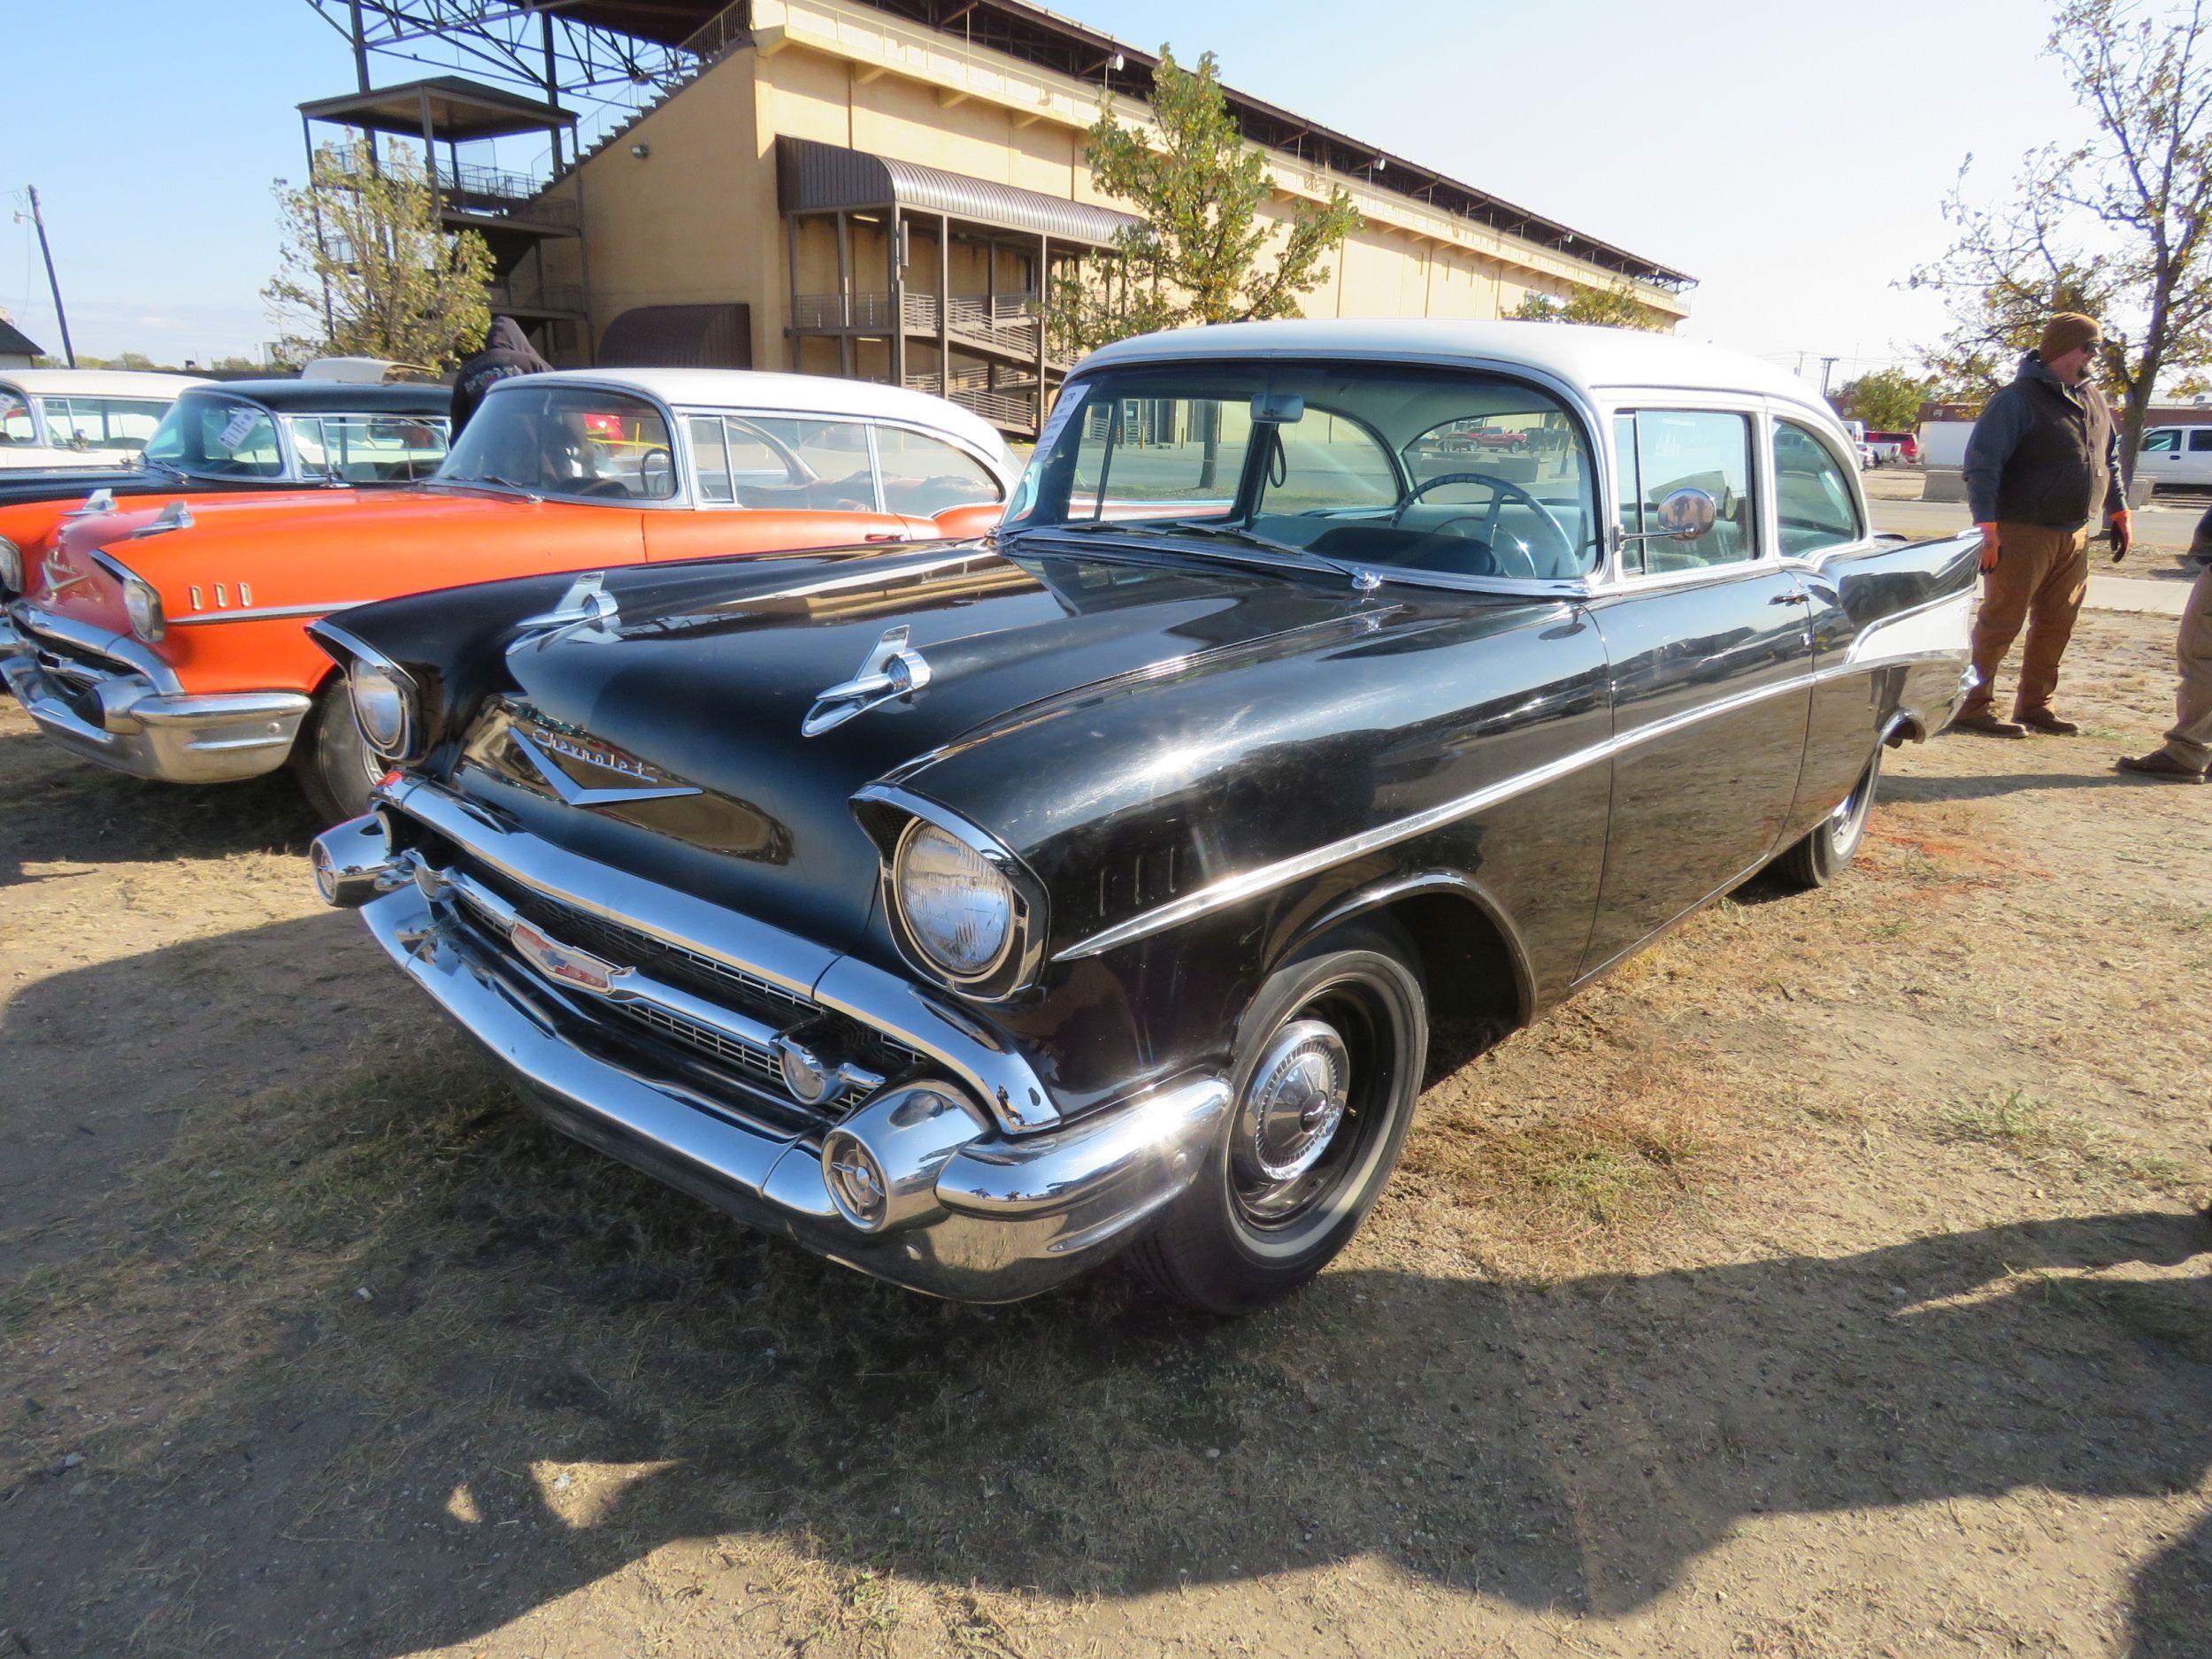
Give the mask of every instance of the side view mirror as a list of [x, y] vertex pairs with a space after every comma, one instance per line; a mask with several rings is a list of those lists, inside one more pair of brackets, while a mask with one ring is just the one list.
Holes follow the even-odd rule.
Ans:
[[1685, 488], [1671, 492], [1661, 500], [1654, 515], [1657, 528], [1654, 534], [1676, 541], [1688, 542], [1699, 540], [1712, 532], [1717, 518], [1717, 503], [1711, 493], [1694, 488]]

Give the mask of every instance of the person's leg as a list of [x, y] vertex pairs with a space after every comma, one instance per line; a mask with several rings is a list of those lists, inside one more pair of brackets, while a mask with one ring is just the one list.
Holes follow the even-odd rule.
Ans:
[[2203, 773], [2212, 763], [2212, 565], [2202, 568], [2193, 585], [2180, 623], [2177, 644], [2180, 681], [2177, 695], [2177, 723], [2166, 735], [2164, 753], [2190, 770]]
[[1997, 672], [2022, 627], [2040, 576], [2047, 541], [2038, 541], [2052, 534], [2032, 526], [1999, 524], [1999, 564], [1984, 575], [1984, 592], [1973, 626], [1970, 651], [1978, 680], [1962, 703], [1956, 722], [1968, 725], [1990, 718]]
[[2026, 639], [2015, 703], [2014, 719], [2047, 727], [2058, 724], [2050, 708], [2063, 653], [2071, 637], [2086, 590], [2088, 533], [2086, 527], [2073, 532], [2045, 531], [2047, 558], [2029, 606]]

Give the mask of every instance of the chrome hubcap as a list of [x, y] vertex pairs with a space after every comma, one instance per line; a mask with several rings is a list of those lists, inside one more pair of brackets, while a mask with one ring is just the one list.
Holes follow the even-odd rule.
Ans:
[[1239, 1118], [1235, 1147], [1239, 1176], [1248, 1187], [1279, 1188], [1299, 1180], [1320, 1163], [1343, 1120], [1349, 1095], [1351, 1061], [1346, 1044], [1333, 1025], [1311, 1018], [1292, 1021], [1275, 1034], [1247, 1087]]

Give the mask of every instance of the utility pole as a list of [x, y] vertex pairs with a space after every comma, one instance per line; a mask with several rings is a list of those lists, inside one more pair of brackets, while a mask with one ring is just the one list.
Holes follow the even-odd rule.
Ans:
[[76, 367], [72, 342], [45, 227], [43, 224], [38, 192], [35, 186], [27, 187], [32, 219], [36, 233], [58, 318], [67, 365], [72, 370]]
[[1828, 396], [1832, 372], [1834, 365], [1841, 359], [1838, 357], [1829, 356], [1821, 357], [1822, 369], [1821, 395], [1824, 400]]

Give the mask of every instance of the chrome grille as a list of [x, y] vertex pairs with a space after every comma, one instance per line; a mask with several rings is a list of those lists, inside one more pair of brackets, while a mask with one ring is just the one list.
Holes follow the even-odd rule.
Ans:
[[[841, 1016], [830, 1015], [816, 1002], [754, 974], [547, 895], [478, 871], [470, 877], [506, 902], [518, 918], [565, 946], [589, 952], [619, 967], [630, 968], [778, 1030], [815, 1019], [826, 1019], [849, 1029], [852, 1058], [888, 1076], [921, 1066], [920, 1051]], [[734, 1072], [788, 1106], [830, 1121], [842, 1113], [814, 1114], [788, 1098], [774, 1053], [664, 1007], [626, 1000], [595, 1003], [609, 1018], [642, 1027]], [[530, 964], [511, 951], [510, 958], [526, 970]], [[479, 910], [488, 922], [498, 923], [498, 917]]]
[[677, 980], [695, 974], [709, 982], [686, 987], [746, 1008], [765, 1018], [792, 1018], [814, 1011], [812, 1001], [749, 972], [542, 895], [510, 895], [523, 918], [569, 942], [625, 966], [648, 968]]
[[687, 1046], [765, 1079], [777, 1079], [779, 1073], [773, 1057], [703, 1025], [657, 1008], [637, 1004], [619, 1004], [615, 1010], [629, 1018], [656, 1029]]

